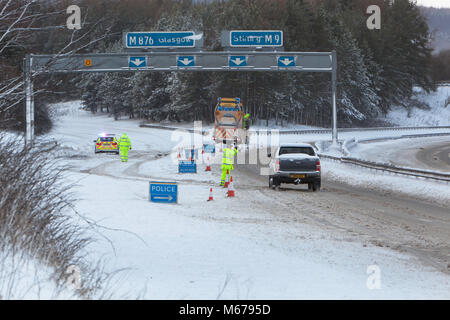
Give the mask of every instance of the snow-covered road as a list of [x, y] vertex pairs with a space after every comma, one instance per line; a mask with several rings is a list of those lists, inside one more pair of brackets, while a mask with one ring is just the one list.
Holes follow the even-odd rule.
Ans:
[[[59, 106], [59, 110], [67, 110], [48, 137], [57, 138], [62, 147], [61, 154], [72, 169], [68, 175], [70, 181], [76, 182], [77, 211], [108, 228], [100, 230], [112, 243], [101, 238], [90, 246], [92, 257], [106, 258], [108, 270], [127, 268], [115, 286], [115, 297], [140, 297], [151, 299], [213, 299], [217, 298], [282, 299], [349, 298], [353, 299], [450, 298], [450, 276], [442, 272], [442, 252], [449, 252], [450, 220], [442, 208], [399, 197], [393, 193], [383, 196], [362, 191], [358, 192], [333, 178], [324, 163], [324, 190], [319, 193], [304, 192], [295, 187], [283, 189], [278, 193], [265, 187], [266, 179], [242, 167], [236, 171], [236, 198], [225, 198], [225, 190], [217, 187], [218, 167], [214, 164], [212, 172], [204, 172], [202, 165], [198, 174], [180, 175], [168, 154], [177, 143], [170, 131], [144, 128], [139, 128], [136, 121], [124, 120], [116, 121], [105, 116], [94, 116], [78, 109], [78, 103], [67, 103]], [[127, 132], [133, 144], [129, 163], [123, 164], [116, 155], [94, 155], [92, 141], [99, 132], [119, 133]], [[148, 180], [168, 180], [179, 181], [179, 202], [175, 205], [154, 204], [148, 201]], [[380, 269], [381, 289], [369, 289], [366, 283], [372, 279], [367, 271], [370, 265]], [[214, 189], [214, 201], [206, 202], [211, 185]], [[430, 250], [438, 250], [440, 255], [429, 257]], [[423, 249], [423, 256], [418, 255], [418, 247]]]
[[445, 172], [450, 172], [450, 136], [445, 136], [441, 137], [414, 138], [378, 142], [360, 143], [350, 150], [351, 156], [368, 160], [394, 164], [394, 165], [408, 167]]

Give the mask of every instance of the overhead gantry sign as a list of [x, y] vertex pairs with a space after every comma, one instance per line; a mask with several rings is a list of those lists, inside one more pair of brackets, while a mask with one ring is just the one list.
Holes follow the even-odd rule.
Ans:
[[[166, 32], [131, 32], [124, 34], [124, 48], [128, 51], [124, 53], [104, 53], [57, 55], [26, 55], [24, 67], [26, 103], [26, 143], [32, 143], [34, 136], [34, 112], [33, 77], [40, 74], [47, 73], [105, 72], [138, 71], [230, 71], [241, 72], [245, 71], [288, 72], [327, 72], [332, 74], [332, 102], [333, 110], [332, 137], [334, 144], [337, 140], [336, 111], [336, 79], [337, 67], [336, 52], [291, 52], [277, 51], [283, 45], [283, 36], [281, 31], [274, 31], [230, 31], [222, 34], [222, 44], [226, 51], [202, 51], [197, 47], [202, 44], [201, 34], [190, 31]], [[245, 45], [253, 49], [242, 50]]]

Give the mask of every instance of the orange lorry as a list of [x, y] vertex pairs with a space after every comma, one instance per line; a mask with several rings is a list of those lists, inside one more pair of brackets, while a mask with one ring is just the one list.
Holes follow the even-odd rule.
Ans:
[[245, 142], [246, 132], [243, 128], [243, 122], [244, 116], [243, 107], [240, 98], [220, 98], [219, 96], [215, 110], [215, 116], [214, 133], [213, 138], [218, 144], [224, 140], [232, 141], [236, 143], [240, 143]]

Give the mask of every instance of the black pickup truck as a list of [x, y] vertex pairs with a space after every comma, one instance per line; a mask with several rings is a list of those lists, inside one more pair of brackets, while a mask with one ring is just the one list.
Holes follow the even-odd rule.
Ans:
[[273, 157], [270, 153], [268, 156], [272, 158], [270, 164], [269, 187], [274, 188], [279, 187], [281, 183], [296, 184], [308, 184], [308, 189], [314, 191], [319, 191], [321, 186], [321, 177], [320, 160], [312, 145], [302, 143], [302, 144], [297, 143], [295, 144], [281, 144]]

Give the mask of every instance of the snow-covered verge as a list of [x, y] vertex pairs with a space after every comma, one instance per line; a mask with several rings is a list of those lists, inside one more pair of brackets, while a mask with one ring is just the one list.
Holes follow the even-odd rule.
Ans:
[[323, 159], [322, 170], [323, 178], [333, 181], [339, 181], [354, 186], [375, 191], [381, 192], [387, 195], [391, 193], [399, 194], [424, 201], [438, 204], [445, 207], [450, 207], [450, 186], [444, 182], [437, 182], [396, 175], [386, 172], [379, 171], [374, 173], [368, 169]]
[[[117, 289], [128, 293], [133, 289], [147, 299], [320, 299], [347, 298], [352, 299], [449, 298], [450, 278], [419, 264], [414, 258], [368, 244], [364, 246], [359, 242], [346, 241], [341, 237], [306, 225], [287, 223], [273, 217], [274, 200], [256, 190], [236, 189], [236, 198], [226, 198], [224, 190], [213, 186], [214, 201], [208, 202], [210, 183], [179, 182], [179, 201], [176, 205], [155, 204], [148, 201], [148, 181], [144, 179], [130, 179], [93, 175], [73, 174], [72, 179], [80, 179], [77, 192], [82, 198], [77, 205], [78, 210], [100, 221], [106, 228], [104, 233], [114, 245], [114, 252], [106, 241], [99, 241], [91, 246], [91, 251], [107, 257], [111, 262], [110, 269], [127, 268], [125, 279], [126, 286]], [[378, 265], [382, 273], [382, 286], [380, 290], [371, 290], [366, 286], [368, 265]], [[166, 172], [163, 166], [160, 173], [156, 165], [154, 174], [176, 181], [180, 179], [176, 172]], [[206, 182], [209, 178], [208, 173], [202, 171], [198, 174]]]
[[13, 250], [2, 250], [0, 253], [0, 300], [45, 299], [73, 299], [80, 298], [70, 286], [73, 284], [59, 286], [51, 276], [54, 272], [51, 267], [40, 262], [38, 260], [28, 256], [22, 252], [17, 252], [13, 253]]
[[[107, 287], [99, 284], [110, 278], [110, 274], [101, 272], [102, 265], [99, 256], [86, 260], [89, 251], [85, 251], [87, 244], [94, 239], [92, 223], [72, 210], [73, 204], [70, 192], [70, 184], [62, 176], [66, 167], [55, 159], [57, 155], [52, 152], [52, 147], [47, 143], [37, 144], [32, 148], [25, 148], [19, 135], [9, 133], [5, 134], [0, 133], [0, 299], [27, 299], [84, 298], [97, 297], [105, 294]], [[72, 282], [82, 271], [83, 283], [71, 289]]]
[[382, 119], [400, 126], [446, 126], [450, 125], [450, 86], [439, 86], [436, 92], [432, 92], [428, 95], [417, 88], [415, 90], [418, 100], [427, 104], [430, 106], [430, 110], [426, 110], [417, 108], [413, 108], [409, 111], [401, 107], [395, 107], [385, 116], [387, 117]]

